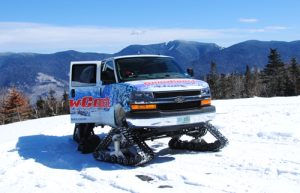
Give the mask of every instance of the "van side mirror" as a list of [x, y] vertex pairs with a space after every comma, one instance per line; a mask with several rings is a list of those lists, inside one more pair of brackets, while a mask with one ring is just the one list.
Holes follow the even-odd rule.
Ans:
[[109, 69], [110, 70], [103, 71], [101, 75], [101, 79], [103, 84], [105, 85], [109, 84], [116, 83], [114, 73], [114, 71], [113, 71]]
[[187, 68], [187, 72], [192, 78], [194, 76], [194, 72], [193, 68]]

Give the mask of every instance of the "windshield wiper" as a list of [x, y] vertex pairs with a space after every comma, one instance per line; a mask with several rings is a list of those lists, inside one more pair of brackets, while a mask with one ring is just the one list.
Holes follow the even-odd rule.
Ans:
[[158, 78], [181, 78], [186, 77], [184, 75], [180, 74], [171, 74], [165, 73], [167, 74], [162, 74], [155, 76]]

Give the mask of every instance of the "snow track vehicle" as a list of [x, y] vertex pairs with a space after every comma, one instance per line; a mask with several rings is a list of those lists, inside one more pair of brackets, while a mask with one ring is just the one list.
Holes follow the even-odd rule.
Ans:
[[[185, 73], [172, 57], [157, 55], [131, 55], [110, 58], [102, 61], [85, 61], [71, 62], [70, 83], [70, 105], [71, 121], [75, 126], [73, 138], [79, 144], [78, 149], [84, 153], [93, 152], [95, 160], [134, 166], [145, 164], [154, 158], [154, 153], [145, 141], [168, 137], [171, 138], [168, 144], [170, 148], [197, 151], [218, 151], [229, 142], [216, 128], [209, 123], [215, 116], [215, 107], [211, 105], [211, 95], [209, 86], [206, 82], [192, 78], [193, 70], [189, 69]], [[93, 132], [93, 127], [109, 125], [111, 129], [102, 140]], [[207, 133], [212, 134], [216, 140], [209, 144], [201, 138]], [[183, 135], [191, 136], [191, 141], [181, 140]]]

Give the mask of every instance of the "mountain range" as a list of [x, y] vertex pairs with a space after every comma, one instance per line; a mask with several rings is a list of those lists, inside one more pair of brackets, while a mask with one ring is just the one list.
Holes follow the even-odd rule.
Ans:
[[84, 53], [71, 50], [49, 54], [27, 53], [0, 53], [0, 88], [6, 87], [15, 86], [31, 96], [33, 99], [48, 92], [50, 88], [56, 90], [58, 94], [68, 89], [69, 67], [71, 61], [101, 60], [113, 56], [139, 54], [156, 54], [173, 56], [184, 69], [190, 67], [194, 68], [196, 79], [209, 72], [210, 68], [210, 64], [213, 60], [217, 65], [217, 69], [219, 73], [244, 72], [247, 65], [261, 69], [268, 63], [268, 56], [271, 48], [277, 49], [280, 54], [282, 59], [285, 63], [289, 63], [290, 59], [294, 57], [300, 62], [300, 41], [285, 42], [281, 41], [263, 41], [251, 40], [239, 43], [226, 48], [221, 47], [213, 43], [203, 43], [192, 41], [173, 40], [169, 42], [156, 44], [144, 45], [131, 45], [114, 54], [94, 53]]

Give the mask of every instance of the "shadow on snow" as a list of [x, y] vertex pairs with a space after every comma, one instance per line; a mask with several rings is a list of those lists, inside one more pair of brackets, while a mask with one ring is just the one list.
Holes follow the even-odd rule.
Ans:
[[[48, 167], [56, 169], [64, 169], [81, 171], [82, 169], [95, 167], [104, 170], [115, 170], [130, 169], [134, 169], [134, 167], [127, 167], [116, 164], [113, 164], [97, 161], [93, 158], [92, 154], [81, 154], [77, 149], [77, 144], [72, 140], [72, 136], [58, 136], [36, 135], [31, 136], [23, 136], [19, 138], [17, 143], [16, 148], [20, 156], [24, 159], [34, 159], [38, 163], [40, 163]], [[156, 155], [154, 159], [148, 164], [157, 164], [166, 162], [174, 160], [175, 158], [164, 155], [158, 156]]]

